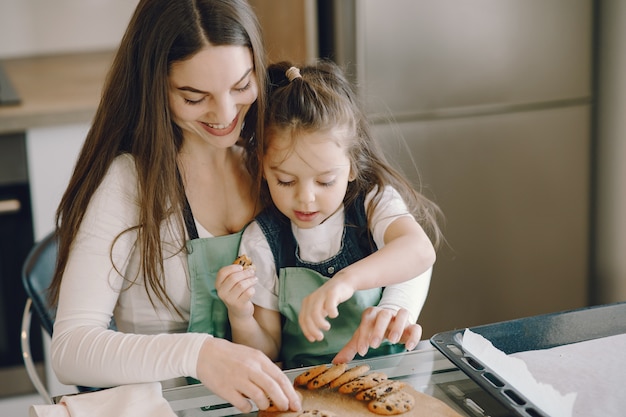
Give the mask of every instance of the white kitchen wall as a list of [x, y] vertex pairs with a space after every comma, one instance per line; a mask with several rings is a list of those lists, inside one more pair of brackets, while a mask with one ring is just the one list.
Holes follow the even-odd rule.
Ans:
[[80, 124], [28, 129], [27, 136], [28, 172], [29, 176], [32, 202], [34, 237], [36, 242], [43, 239], [47, 234], [54, 230], [56, 209], [66, 188], [72, 173], [78, 153], [87, 134], [90, 126], [86, 123]]
[[0, 0], [0, 59], [25, 56], [112, 49], [117, 47], [138, 0]]
[[595, 214], [596, 226], [594, 259], [595, 263], [592, 276], [593, 302], [598, 304], [626, 301], [626, 231], [626, 120], [624, 116], [626, 112], [626, 31], [626, 2], [619, 0], [605, 0], [600, 3], [598, 90], [597, 143], [597, 201]]

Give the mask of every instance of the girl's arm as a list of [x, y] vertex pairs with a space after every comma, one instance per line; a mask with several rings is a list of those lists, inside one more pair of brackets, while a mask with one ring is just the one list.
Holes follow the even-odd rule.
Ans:
[[420, 275], [433, 266], [436, 257], [434, 247], [420, 225], [411, 217], [405, 216], [394, 220], [389, 226], [384, 234], [385, 246], [363, 259], [343, 269], [316, 291], [307, 297], [303, 302], [299, 318], [299, 323], [307, 339], [311, 341], [318, 341], [323, 339], [323, 331], [327, 331], [331, 327], [326, 317], [334, 318], [338, 316], [338, 305], [351, 297], [355, 291], [367, 289], [383, 287], [405, 281]]
[[[228, 307], [232, 333], [233, 341], [257, 348], [264, 352], [271, 360], [278, 360], [281, 342], [281, 318], [278, 308], [277, 278], [273, 255], [265, 236], [256, 222], [252, 222], [245, 230], [242, 237], [239, 254], [246, 254], [252, 261], [255, 267], [255, 276], [251, 270], [233, 273], [233, 278], [235, 282], [245, 281], [244, 273], [253, 274], [249, 284], [253, 284], [248, 292], [237, 301], [237, 297], [230, 297], [228, 302], [220, 295]], [[234, 265], [223, 268], [239, 271], [241, 267]], [[218, 273], [218, 280], [222, 277]], [[234, 275], [240, 274], [238, 278]]]
[[299, 320], [303, 332], [310, 341], [322, 340], [323, 332], [331, 327], [325, 317], [335, 318], [338, 314], [337, 306], [348, 299], [358, 290], [383, 287], [404, 282], [419, 276], [427, 271], [433, 266], [436, 257], [435, 250], [430, 240], [422, 228], [408, 211], [400, 196], [392, 187], [386, 187], [383, 192], [383, 196], [370, 220], [373, 236], [379, 250], [340, 271], [322, 287], [304, 300]]
[[252, 268], [244, 270], [240, 265], [230, 265], [220, 269], [217, 276], [216, 285], [218, 295], [227, 306], [233, 342], [243, 344], [260, 350], [273, 360], [277, 360], [279, 355], [281, 339], [280, 312], [256, 306], [251, 302], [255, 291], [255, 285], [258, 281]]
[[383, 340], [387, 339], [392, 343], [403, 343], [407, 350], [412, 350], [421, 340], [422, 331], [421, 326], [416, 323], [427, 295], [432, 272], [432, 268], [419, 276], [408, 281], [392, 285], [385, 288], [378, 306], [368, 308], [363, 312], [359, 326], [351, 339], [337, 354], [333, 360], [334, 363], [346, 363], [350, 361], [358, 354], [364, 356], [370, 347], [377, 348]]

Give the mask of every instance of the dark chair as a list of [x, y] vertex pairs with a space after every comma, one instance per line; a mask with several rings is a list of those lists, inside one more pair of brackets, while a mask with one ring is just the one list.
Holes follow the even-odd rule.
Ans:
[[[47, 301], [47, 290], [51, 283], [55, 269], [58, 252], [56, 234], [50, 233], [33, 247], [25, 260], [22, 271], [22, 279], [25, 290], [28, 297], [26, 302], [22, 320], [21, 339], [22, 354], [25, 366], [30, 379], [37, 391], [49, 405], [54, 403], [35, 368], [30, 347], [30, 332], [32, 313], [34, 311], [46, 333], [51, 336], [53, 331], [53, 326], [57, 308], [49, 308]], [[77, 386], [78, 392], [86, 392], [97, 391], [102, 388]], [[113, 319], [109, 328], [116, 329]]]
[[52, 280], [57, 256], [57, 244], [55, 234], [51, 233], [33, 247], [26, 258], [22, 271], [22, 280], [28, 297], [25, 307], [22, 320], [21, 346], [24, 363], [28, 374], [36, 390], [49, 405], [54, 403], [35, 368], [30, 347], [30, 332], [32, 313], [33, 309], [47, 335], [52, 335], [53, 325], [56, 310], [48, 307], [46, 300], [47, 296], [47, 290]]

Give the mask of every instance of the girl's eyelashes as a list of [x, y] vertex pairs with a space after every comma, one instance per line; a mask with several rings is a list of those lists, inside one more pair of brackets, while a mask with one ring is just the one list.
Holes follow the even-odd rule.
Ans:
[[[282, 181], [278, 179], [276, 179], [276, 181], [277, 185], [285, 187], [293, 186], [295, 184], [295, 180], [287, 181]], [[328, 181], [317, 181], [317, 184], [322, 187], [331, 187], [335, 185], [336, 181], [335, 180], [332, 180]]]
[[296, 182], [294, 181], [282, 181], [278, 179], [276, 181], [277, 185], [285, 187], [291, 186]]

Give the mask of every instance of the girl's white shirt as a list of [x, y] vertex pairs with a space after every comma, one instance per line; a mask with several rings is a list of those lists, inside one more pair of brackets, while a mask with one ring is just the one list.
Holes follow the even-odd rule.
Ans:
[[[115, 242], [111, 260], [110, 247], [119, 233], [139, 223], [138, 182], [133, 156], [123, 155], [115, 159], [90, 203], [72, 248], [60, 290], [60, 300], [55, 322], [51, 346], [52, 365], [60, 381], [69, 384], [102, 387], [134, 383], [161, 381], [184, 376], [196, 377], [196, 369], [199, 352], [203, 342], [211, 335], [187, 333], [190, 304], [190, 293], [186, 255], [178, 249], [186, 237], [181, 237], [172, 219], [162, 224], [164, 271], [166, 292], [182, 315], [163, 305], [152, 293], [153, 305], [146, 292], [140, 276], [136, 278], [137, 284], [131, 285], [123, 277], [136, 277], [140, 262], [139, 251], [135, 245], [136, 232], [125, 233]], [[114, 315], [117, 331], [107, 329]], [[206, 229], [198, 228], [202, 237], [207, 237]]]
[[[278, 310], [278, 301], [279, 283], [274, 260], [269, 244], [256, 220], [250, 224], [244, 232], [239, 253], [246, 253], [254, 262], [258, 281], [253, 298], [255, 304], [271, 310]], [[291, 228], [298, 245], [298, 256], [305, 261], [315, 263], [324, 261], [339, 253], [344, 227], [344, 206], [315, 228], [303, 229], [292, 223]], [[428, 292], [432, 270], [431, 267], [420, 275], [410, 280], [386, 287], [378, 306], [398, 310], [403, 307], [408, 310], [411, 322], [415, 323], [423, 306]], [[394, 188], [387, 186], [383, 191], [381, 200], [372, 214], [370, 221], [370, 230], [378, 249], [384, 246], [384, 235], [387, 228], [393, 221], [401, 217], [411, 216], [402, 198]], [[366, 208], [375, 193], [375, 189], [367, 195], [364, 203]]]

